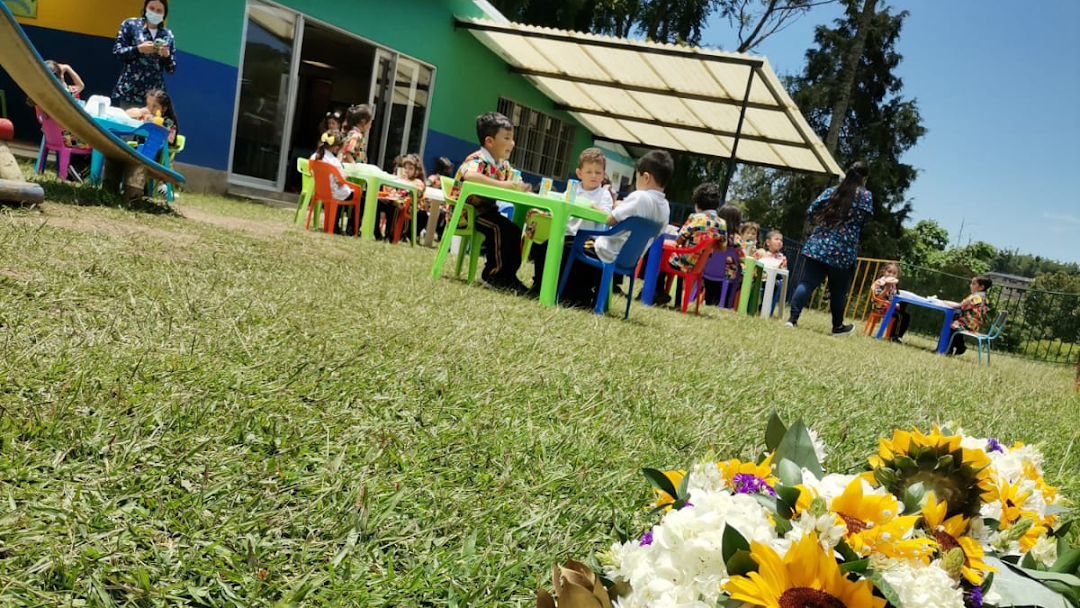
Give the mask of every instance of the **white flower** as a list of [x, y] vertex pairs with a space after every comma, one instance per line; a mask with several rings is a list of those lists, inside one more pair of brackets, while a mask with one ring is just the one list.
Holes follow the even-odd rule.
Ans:
[[833, 550], [843, 538], [847, 530], [842, 521], [838, 523], [835, 514], [828, 512], [816, 518], [808, 513], [804, 513], [797, 519], [792, 521], [792, 529], [788, 531], [782, 539], [777, 539], [772, 545], [780, 557], [785, 556], [792, 544], [811, 533], [817, 534], [819, 544], [827, 553], [832, 554]]
[[819, 463], [823, 465], [827, 457], [826, 444], [819, 436], [817, 432], [810, 428], [807, 428], [808, 434], [811, 439], [815, 454]]
[[702, 491], [715, 492], [723, 490], [727, 484], [716, 462], [703, 462], [696, 463], [690, 470], [687, 490], [691, 494]]
[[[803, 469], [803, 485], [812, 490], [829, 504], [836, 498], [841, 495], [850, 483], [856, 479], [857, 475], [846, 475], [834, 473], [825, 475], [819, 480], [807, 469]], [[864, 496], [869, 495], [884, 495], [888, 493], [884, 487], [873, 487], [863, 479], [862, 483]]]
[[902, 606], [925, 608], [964, 608], [963, 594], [957, 581], [953, 580], [946, 571], [937, 565], [937, 560], [928, 566], [919, 563], [885, 558], [887, 559], [872, 560], [872, 564], [895, 591], [899, 597]]
[[1044, 534], [1035, 543], [1030, 552], [1033, 558], [1048, 567], [1052, 566], [1057, 559], [1057, 544], [1056, 539]]
[[763, 506], [748, 495], [734, 495], [724, 491], [691, 491], [690, 506], [668, 512], [660, 523], [652, 528], [652, 543], [642, 546], [638, 540], [612, 546], [605, 569], [607, 576], [631, 583], [632, 593], [616, 604], [622, 608], [670, 606], [687, 607], [714, 607], [720, 594], [721, 586], [728, 578], [722, 555], [723, 532], [727, 525], [734, 527], [745, 539], [769, 544], [775, 537], [775, 530]]
[[994, 451], [989, 453], [994, 470], [999, 477], [1013, 483], [1025, 477], [1024, 464], [1032, 464], [1041, 476], [1044, 456], [1034, 446], [1025, 445], [1021, 447], [1009, 449], [1003, 453]]

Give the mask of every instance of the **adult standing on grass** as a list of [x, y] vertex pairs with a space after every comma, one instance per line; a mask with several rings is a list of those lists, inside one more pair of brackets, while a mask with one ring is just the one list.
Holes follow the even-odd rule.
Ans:
[[854, 325], [844, 323], [844, 312], [853, 270], [857, 260], [857, 249], [861, 231], [872, 214], [872, 194], [866, 187], [868, 168], [865, 162], [859, 161], [851, 165], [839, 186], [826, 189], [808, 208], [807, 215], [813, 230], [801, 253], [805, 258], [802, 275], [791, 301], [788, 326], [796, 326], [801, 311], [806, 305], [812, 292], [827, 278], [829, 282], [830, 306], [832, 317], [832, 336], [843, 335], [853, 332]]
[[113, 49], [113, 54], [123, 60], [124, 67], [112, 94], [112, 101], [124, 109], [143, 106], [147, 92], [156, 89], [165, 90], [164, 72], [174, 73], [176, 64], [173, 34], [163, 25], [168, 13], [168, 0], [145, 0], [142, 16], [127, 19], [121, 24]]

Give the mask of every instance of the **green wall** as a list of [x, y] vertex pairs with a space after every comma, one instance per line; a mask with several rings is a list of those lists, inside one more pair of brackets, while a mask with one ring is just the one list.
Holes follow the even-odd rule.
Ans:
[[[566, 113], [555, 110], [551, 101], [522, 77], [509, 73], [507, 64], [481, 44], [467, 30], [455, 29], [453, 15], [479, 17], [483, 14], [472, 2], [465, 0], [420, 0], [391, 4], [377, 0], [281, 0], [279, 4], [435, 66], [437, 70], [429, 128], [466, 141], [475, 140], [475, 116], [496, 109], [498, 97], [503, 96], [571, 122], [578, 126], [573, 158], [592, 142], [592, 135]], [[169, 23], [182, 50], [238, 68], [245, 3], [235, 0], [183, 0], [171, 6]]]

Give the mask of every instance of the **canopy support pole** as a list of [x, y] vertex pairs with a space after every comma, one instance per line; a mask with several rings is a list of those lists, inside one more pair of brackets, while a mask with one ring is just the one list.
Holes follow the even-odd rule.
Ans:
[[722, 188], [721, 205], [726, 204], [726, 198], [733, 175], [736, 161], [737, 150], [741, 135], [741, 130], [744, 121], [755, 72], [755, 68], [749, 69], [749, 75], [737, 125], [735, 132], [731, 153], [728, 163]]

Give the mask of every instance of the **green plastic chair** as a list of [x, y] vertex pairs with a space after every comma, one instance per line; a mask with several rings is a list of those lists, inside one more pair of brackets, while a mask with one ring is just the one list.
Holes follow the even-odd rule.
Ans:
[[980, 365], [984, 341], [986, 344], [987, 360], [988, 366], [990, 362], [991, 348], [992, 341], [998, 338], [1007, 319], [1008, 312], [1004, 311], [999, 313], [997, 317], [986, 334], [981, 334], [976, 332], [960, 331], [955, 334], [952, 339], [958, 339], [963, 340], [963, 336], [968, 336], [976, 339], [978, 351], [978, 361]]
[[[311, 227], [306, 224], [306, 220], [308, 213], [308, 208], [312, 201], [314, 185], [314, 181], [309, 168], [309, 159], [298, 156], [296, 165], [298, 171], [302, 177], [302, 188], [298, 200], [296, 211], [294, 215], [294, 224], [305, 224], [305, 230]], [[322, 205], [321, 201], [315, 201], [315, 208], [311, 216], [317, 219], [321, 213], [321, 209]]]
[[[481, 246], [485, 238], [483, 234], [475, 230], [475, 217], [473, 207], [466, 205], [463, 210], [463, 216], [466, 222], [466, 226], [462, 228], [454, 227], [453, 236], [461, 236], [461, 245], [459, 249], [455, 269], [455, 276], [460, 277], [465, 256], [467, 251], [469, 256], [469, 268], [467, 278], [469, 285], [474, 282], [476, 274]], [[446, 203], [451, 206], [458, 204], [458, 200], [450, 198], [449, 194], [452, 192], [455, 179], [444, 176], [440, 176], [442, 189]], [[444, 238], [453, 238], [444, 232]]]
[[[542, 244], [548, 240], [550, 236], [551, 216], [547, 213], [543, 211], [535, 209], [530, 209], [525, 218], [524, 225], [527, 228], [523, 231], [522, 242], [522, 260], [528, 260], [533, 243]], [[529, 226], [533, 226], [530, 236]]]
[[[168, 166], [173, 168], [175, 156], [184, 150], [186, 142], [186, 137], [183, 135], [177, 134], [174, 141], [174, 145], [168, 146]], [[167, 195], [169, 203], [173, 201], [173, 187], [172, 183], [167, 183]]]
[[752, 316], [757, 314], [762, 286], [762, 273], [756, 271], [758, 264], [757, 260], [750, 256], [745, 256], [743, 263], [743, 280], [740, 289], [739, 301], [737, 311], [741, 314], [749, 314]]

